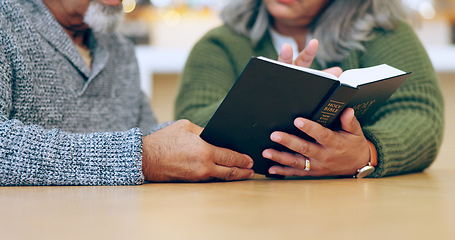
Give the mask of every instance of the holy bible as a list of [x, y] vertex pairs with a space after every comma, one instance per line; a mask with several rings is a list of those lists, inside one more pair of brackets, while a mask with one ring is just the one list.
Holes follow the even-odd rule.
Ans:
[[200, 136], [204, 140], [216, 146], [227, 148], [250, 156], [254, 161], [253, 169], [256, 173], [268, 175], [268, 169], [278, 163], [262, 157], [263, 150], [271, 148], [281, 151], [292, 151], [270, 140], [270, 134], [274, 131], [283, 131], [306, 139], [310, 138], [294, 126], [293, 121], [298, 117], [308, 118], [328, 128], [335, 129], [339, 124], [339, 114], [347, 107], [354, 108], [356, 117], [361, 124], [366, 123], [376, 110], [384, 104], [391, 95], [406, 79], [410, 74], [385, 64], [371, 67], [347, 70], [338, 78], [325, 72], [283, 63], [263, 57], [253, 57], [249, 62], [225, 98], [204, 129]]

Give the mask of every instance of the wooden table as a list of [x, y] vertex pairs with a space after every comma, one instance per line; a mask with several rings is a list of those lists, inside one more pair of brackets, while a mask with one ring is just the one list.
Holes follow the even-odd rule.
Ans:
[[455, 170], [430, 169], [423, 173], [378, 179], [273, 180], [257, 177], [253, 180], [228, 183], [180, 184], [151, 184], [129, 187], [20, 187], [0, 188], [0, 239], [7, 239], [363, 239], [367, 236], [371, 239], [455, 239]]
[[453, 123], [455, 116], [455, 73], [439, 75], [446, 100], [446, 127], [443, 145], [437, 161], [429, 169], [422, 173], [376, 179], [272, 180], [259, 177], [253, 180], [227, 183], [181, 184], [150, 184], [126, 187], [0, 187], [0, 239], [47, 239], [202, 239], [249, 239], [303, 239], [307, 240], [322, 239], [382, 239], [455, 239], [455, 127]]

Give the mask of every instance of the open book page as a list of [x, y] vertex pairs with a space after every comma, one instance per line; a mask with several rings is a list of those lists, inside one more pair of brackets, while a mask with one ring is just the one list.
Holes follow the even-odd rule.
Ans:
[[344, 71], [339, 78], [342, 83], [347, 84], [351, 86], [356, 87], [363, 84], [373, 82], [392, 77], [400, 75], [405, 74], [405, 72], [385, 64], [375, 66], [366, 68], [353, 69]]
[[298, 70], [303, 71], [331, 79], [338, 80], [343, 83], [351, 86], [356, 87], [363, 84], [373, 82], [392, 77], [405, 74], [405, 72], [390, 66], [386, 64], [383, 64], [371, 67], [365, 68], [352, 69], [344, 71], [339, 78], [331, 74], [318, 70], [297, 66], [290, 64], [284, 63], [264, 57], [257, 57], [259, 59]]
[[319, 70], [308, 68], [303, 67], [290, 64], [284, 63], [261, 56], [256, 58], [267, 61], [280, 65], [284, 66], [298, 70], [314, 74], [320, 76], [336, 80], [340, 80], [335, 76], [333, 75]]

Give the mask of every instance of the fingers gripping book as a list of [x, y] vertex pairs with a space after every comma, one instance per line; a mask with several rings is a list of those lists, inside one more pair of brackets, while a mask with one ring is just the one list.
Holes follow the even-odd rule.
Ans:
[[277, 163], [262, 157], [262, 151], [268, 148], [272, 148], [281, 151], [292, 151], [270, 140], [270, 134], [274, 131], [283, 131], [307, 139], [309, 137], [293, 125], [294, 119], [298, 117], [308, 118], [326, 127], [333, 129], [339, 124], [339, 114], [347, 107], [354, 108], [356, 117], [361, 124], [365, 123], [387, 100], [392, 94], [407, 78], [410, 74], [385, 64], [367, 68], [353, 69], [343, 72], [339, 78], [325, 72], [283, 63], [263, 57], [254, 57], [249, 62], [201, 134], [201, 138], [216, 146], [228, 148], [249, 155], [254, 161], [253, 169], [256, 173], [268, 175], [268, 169]]

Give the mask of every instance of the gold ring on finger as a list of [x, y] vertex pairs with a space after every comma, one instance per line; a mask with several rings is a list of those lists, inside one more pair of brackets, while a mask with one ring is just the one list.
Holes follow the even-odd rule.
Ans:
[[305, 157], [305, 166], [304, 170], [306, 171], [310, 171], [311, 165], [310, 166], [310, 161], [308, 157]]

